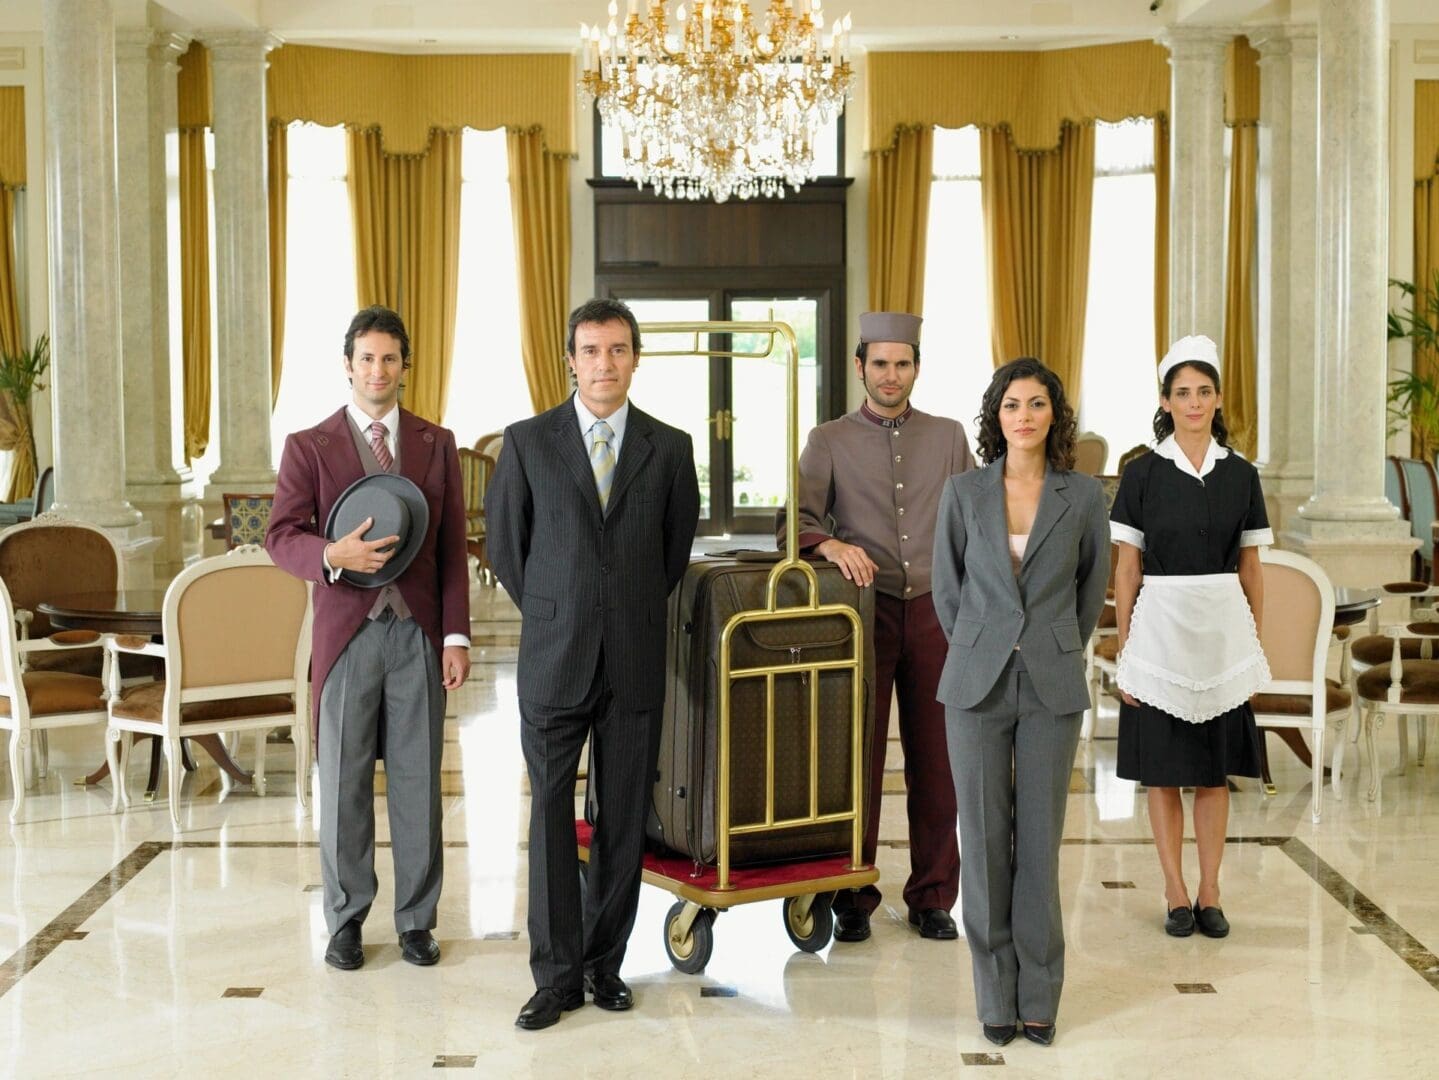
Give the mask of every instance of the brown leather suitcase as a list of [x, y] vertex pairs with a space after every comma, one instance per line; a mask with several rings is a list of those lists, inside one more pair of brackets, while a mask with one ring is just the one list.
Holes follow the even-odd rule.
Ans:
[[[693, 562], [669, 600], [668, 680], [657, 775], [646, 833], [651, 841], [707, 864], [717, 862], [716, 821], [718, 815], [719, 641], [727, 621], [738, 610], [764, 609], [767, 579], [778, 554], [757, 552], [736, 558], [709, 557]], [[852, 626], [844, 615], [797, 617], [793, 619], [742, 625], [732, 639], [732, 669], [789, 662], [846, 659], [853, 655]], [[764, 822], [766, 794], [765, 744], [766, 714], [764, 678], [736, 680], [731, 698], [732, 825]], [[775, 820], [809, 815], [809, 674], [775, 679]], [[820, 814], [844, 811], [851, 806], [851, 672], [819, 672], [818, 802]], [[852, 826], [846, 821], [732, 838], [731, 864], [742, 865], [833, 855], [851, 850]], [[863, 623], [863, 775], [867, 777], [872, 724], [874, 591], [855, 587], [833, 564], [815, 561], [822, 603], [845, 603], [856, 609]], [[779, 591], [780, 607], [805, 602], [807, 587], [799, 571], [786, 574]]]

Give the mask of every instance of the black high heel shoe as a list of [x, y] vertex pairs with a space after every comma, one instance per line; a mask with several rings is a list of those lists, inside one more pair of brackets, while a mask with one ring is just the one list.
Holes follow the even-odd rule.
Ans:
[[985, 1038], [992, 1043], [1001, 1047], [1006, 1045], [1014, 1039], [1017, 1033], [1016, 1027], [1013, 1023], [1006, 1025], [999, 1025], [983, 1024], [982, 1027]]
[[1052, 1044], [1055, 1037], [1056, 1029], [1054, 1024], [1032, 1024], [1024, 1023], [1022, 1027], [1023, 1034], [1026, 1039], [1039, 1045], [1048, 1046]]

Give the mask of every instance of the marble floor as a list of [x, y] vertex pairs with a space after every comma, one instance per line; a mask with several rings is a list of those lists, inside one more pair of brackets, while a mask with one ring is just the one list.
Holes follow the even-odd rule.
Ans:
[[[380, 896], [367, 927], [366, 966], [350, 974], [325, 967], [315, 825], [298, 811], [285, 748], [271, 746], [268, 796], [240, 787], [223, 799], [216, 769], [206, 761], [185, 779], [182, 834], [172, 833], [164, 798], [112, 817], [109, 789], [73, 786], [103, 753], [99, 729], [53, 736], [51, 773], [30, 792], [20, 824], [0, 828], [0, 1076], [404, 1076], [436, 1068], [472, 1069], [488, 1077], [942, 1077], [984, 1066], [1014, 1077], [1435, 1077], [1439, 1062], [1439, 747], [1426, 765], [1386, 779], [1379, 802], [1366, 801], [1367, 773], [1351, 749], [1341, 802], [1326, 795], [1323, 824], [1310, 824], [1308, 773], [1275, 740], [1270, 744], [1280, 794], [1266, 798], [1255, 781], [1236, 782], [1222, 900], [1235, 929], [1227, 940], [1169, 939], [1161, 932], [1162, 892], [1141, 791], [1114, 776], [1114, 703], [1105, 702], [1093, 741], [1081, 746], [1071, 790], [1061, 866], [1067, 947], [1067, 983], [1054, 1047], [1016, 1042], [996, 1053], [976, 1024], [966, 942], [924, 942], [908, 926], [898, 892], [908, 861], [898, 743], [891, 744], [878, 863], [887, 892], [870, 941], [800, 954], [785, 936], [778, 901], [733, 909], [717, 922], [715, 954], [703, 976], [681, 975], [668, 965], [660, 930], [670, 896], [646, 886], [623, 974], [636, 989], [636, 1009], [617, 1015], [587, 1006], [544, 1033], [519, 1032], [512, 1020], [531, 990], [525, 937], [527, 789], [519, 746], [514, 674], [519, 617], [502, 592], [476, 591], [472, 681], [450, 700], [443, 778], [447, 872], [438, 933], [445, 955], [435, 969], [403, 964], [388, 919], [392, 879], [386, 850], [379, 853]], [[1399, 751], [1392, 728], [1380, 741], [1381, 768], [1394, 769]], [[388, 839], [382, 784], [376, 798], [380, 840]], [[9, 775], [0, 779], [0, 813], [9, 814]]]

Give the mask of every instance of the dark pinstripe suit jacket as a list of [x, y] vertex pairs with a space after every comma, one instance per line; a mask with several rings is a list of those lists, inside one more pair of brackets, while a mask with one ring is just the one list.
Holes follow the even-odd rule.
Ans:
[[602, 513], [572, 398], [545, 413], [510, 426], [485, 499], [487, 551], [492, 568], [523, 613], [518, 668], [518, 695], [523, 702], [562, 709], [579, 703], [590, 688], [601, 648], [617, 707], [630, 712], [661, 708], [664, 700], [666, 598], [684, 574], [697, 525], [699, 496], [691, 439], [686, 433], [664, 424], [631, 405], [606, 513]]

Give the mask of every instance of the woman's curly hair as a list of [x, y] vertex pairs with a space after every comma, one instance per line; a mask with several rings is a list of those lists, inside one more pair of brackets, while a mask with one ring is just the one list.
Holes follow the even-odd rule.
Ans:
[[1039, 381], [1046, 389], [1052, 406], [1053, 420], [1046, 439], [1046, 457], [1051, 468], [1058, 471], [1070, 471], [1074, 468], [1077, 425], [1075, 413], [1069, 404], [1060, 378], [1036, 358], [1023, 357], [1010, 361], [997, 369], [982, 399], [981, 412], [976, 419], [978, 427], [978, 453], [986, 464], [992, 463], [1006, 452], [1007, 446], [999, 419], [999, 412], [1006, 390], [1014, 380], [1030, 378]]

